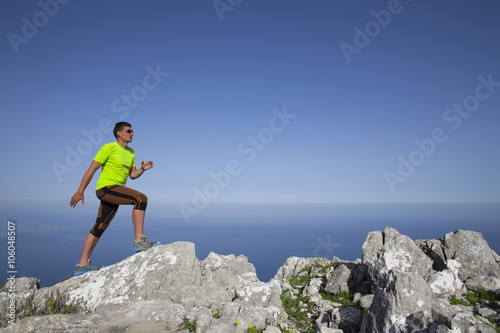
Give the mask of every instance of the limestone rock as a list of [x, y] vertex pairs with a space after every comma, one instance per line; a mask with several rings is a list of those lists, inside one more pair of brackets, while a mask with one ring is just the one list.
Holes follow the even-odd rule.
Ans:
[[22, 277], [14, 280], [9, 280], [0, 290], [0, 327], [7, 325], [9, 322], [13, 322], [17, 319], [26, 315], [25, 307], [29, 300], [40, 287], [41, 281], [35, 278]]
[[233, 255], [219, 255], [211, 252], [206, 259], [201, 262], [202, 285], [223, 287], [229, 289], [233, 289], [240, 285], [243, 285], [249, 282], [253, 282], [258, 281], [254, 265], [250, 264], [245, 256], [241, 255], [237, 257]]
[[314, 263], [314, 258], [309, 258], [289, 257], [283, 266], [278, 269], [277, 273], [273, 279], [280, 281], [284, 281], [292, 277], [292, 276], [296, 276], [301, 272], [308, 266], [310, 266], [313, 261]]
[[[202, 262], [195, 257], [194, 243], [184, 242], [178, 242], [166, 245], [159, 245], [147, 251], [138, 253], [116, 264], [63, 281], [51, 287], [36, 289], [36, 283], [40, 284], [39, 280], [23, 278], [16, 279], [17, 295], [23, 295], [22, 290], [34, 295], [30, 311], [51, 313], [49, 300], [57, 299], [63, 306], [72, 305], [77, 309], [85, 310], [91, 313], [59, 314], [22, 318], [18, 314], [16, 323], [5, 328], [1, 332], [81, 332], [140, 331], [140, 327], [147, 327], [147, 331], [170, 332], [178, 331], [184, 320], [196, 321], [199, 329], [203, 332], [234, 332], [236, 320], [246, 320], [245, 330], [252, 324], [262, 329], [269, 324], [276, 324], [282, 315], [281, 302], [281, 290], [278, 282], [263, 283], [257, 280], [254, 266], [243, 256], [222, 256], [212, 253]], [[2, 293], [0, 300], [7, 296]], [[234, 295], [239, 294], [243, 300]], [[1, 317], [6, 318], [2, 312]]]
[[409, 237], [402, 235], [387, 227], [389, 237], [385, 237], [385, 242], [382, 248], [372, 260], [367, 262], [372, 280], [375, 286], [374, 300], [363, 320], [361, 332], [384, 331], [402, 331], [406, 325], [406, 318], [415, 313], [421, 312], [426, 316], [431, 316], [432, 291], [425, 281], [431, 272], [432, 262]]
[[[134, 255], [116, 264], [59, 283], [49, 288], [40, 288], [40, 281], [35, 278], [19, 278], [9, 282], [0, 289], [0, 303], [1, 333], [20, 332], [169, 332], [188, 333], [196, 323], [196, 333], [225, 333], [258, 330], [264, 333], [278, 333], [282, 331], [351, 332], [495, 332], [500, 318], [498, 313], [500, 288], [499, 257], [488, 245], [480, 233], [458, 230], [439, 239], [413, 241], [393, 228], [388, 227], [383, 231], [370, 232], [362, 248], [363, 259], [350, 262], [335, 257], [331, 259], [290, 257], [269, 282], [259, 282], [254, 267], [245, 256], [210, 254], [202, 262], [196, 258], [194, 243], [180, 242], [164, 245]], [[452, 297], [464, 300], [467, 292], [478, 289], [486, 290], [497, 298], [481, 301], [473, 306], [449, 304]], [[8, 324], [12, 298], [16, 304], [12, 310], [16, 324]], [[72, 312], [65, 314], [57, 313], [68, 309]], [[27, 316], [42, 312], [46, 315]]]
[[373, 294], [369, 294], [371, 295], [366, 295], [361, 297], [359, 300], [358, 305], [359, 303], [360, 308], [365, 309], [367, 309], [372, 305], [374, 296]]
[[347, 332], [358, 332], [360, 328], [362, 317], [361, 312], [355, 307], [346, 306], [348, 307], [343, 307], [337, 308], [333, 310], [331, 315], [333, 323], [340, 329]]
[[467, 291], [464, 284], [460, 279], [458, 275], [458, 268], [462, 265], [455, 260], [447, 260], [447, 269], [440, 271], [436, 271], [432, 273], [430, 278], [428, 282], [432, 292], [438, 296], [445, 296], [450, 297], [454, 295], [459, 296], [465, 295]]
[[497, 262], [497, 255], [488, 245], [480, 233], [472, 231], [458, 230], [454, 232], [446, 234], [443, 241], [444, 245], [444, 252], [448, 260], [453, 259], [462, 264], [458, 269], [458, 275], [462, 281], [467, 283], [469, 280], [476, 281], [481, 277], [500, 276], [500, 271]]
[[372, 262], [374, 259], [382, 249], [384, 241], [384, 236], [382, 231], [373, 231], [368, 233], [367, 237], [362, 247], [362, 257], [363, 263]]
[[325, 291], [334, 294], [345, 292], [349, 292], [349, 288], [348, 284], [351, 273], [347, 266], [342, 264], [335, 269], [332, 276], [327, 282], [325, 287]]

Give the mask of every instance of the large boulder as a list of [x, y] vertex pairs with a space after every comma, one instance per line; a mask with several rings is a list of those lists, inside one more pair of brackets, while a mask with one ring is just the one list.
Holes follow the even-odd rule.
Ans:
[[201, 262], [202, 284], [208, 286], [212, 286], [223, 287], [229, 289], [233, 289], [238, 286], [253, 282], [259, 281], [256, 272], [255, 268], [251, 263], [250, 264], [245, 256], [241, 255], [236, 258], [234, 254], [228, 255], [219, 255], [211, 252], [206, 259]]
[[73, 277], [51, 287], [41, 289], [35, 296], [34, 302], [38, 310], [43, 310], [45, 299], [57, 293], [62, 297], [67, 298], [67, 303], [84, 307], [91, 311], [104, 304], [115, 303], [120, 304], [129, 300], [164, 298], [169, 298], [185, 285], [201, 286], [201, 272], [200, 263], [195, 254], [194, 244], [187, 242], [177, 242], [167, 245], [157, 246], [147, 251], [140, 252], [113, 265], [105, 267], [100, 270]]
[[316, 261], [315, 258], [307, 258], [291, 257], [286, 260], [283, 266], [279, 268], [274, 278], [276, 280], [280, 281], [284, 281], [303, 272], [305, 268], [312, 265]]
[[[384, 244], [375, 256], [372, 250], [369, 256], [363, 255], [363, 258], [371, 258], [365, 261], [369, 268], [370, 276], [374, 285], [374, 297], [373, 302], [363, 320], [361, 332], [390, 331], [403, 331], [407, 325], [406, 321], [410, 316], [422, 313], [425, 316], [431, 317], [432, 292], [426, 281], [430, 274], [432, 267], [432, 262], [409, 237], [400, 234], [392, 228], [387, 228], [384, 232]], [[363, 249], [369, 250], [370, 246]]]
[[349, 292], [349, 280], [351, 275], [351, 271], [349, 269], [346, 265], [342, 264], [335, 269], [331, 277], [327, 281], [326, 285], [324, 289], [327, 292], [334, 294], [345, 292]]
[[[458, 268], [457, 274], [462, 281], [473, 288], [498, 288], [499, 284], [498, 277], [500, 277], [500, 271], [498, 259], [498, 255], [492, 250], [484, 239], [481, 233], [470, 231], [458, 230], [444, 235], [443, 244], [443, 250], [447, 260], [455, 260], [461, 264]], [[489, 279], [493, 281], [488, 285], [481, 283]]]

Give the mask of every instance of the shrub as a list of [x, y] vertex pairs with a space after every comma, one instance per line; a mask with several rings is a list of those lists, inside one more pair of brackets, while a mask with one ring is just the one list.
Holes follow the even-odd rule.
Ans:
[[313, 304], [308, 297], [301, 294], [296, 297], [294, 297], [288, 294], [287, 291], [283, 291], [281, 297], [283, 308], [288, 317], [292, 321], [294, 325], [300, 332], [309, 333], [315, 333], [314, 325], [315, 317], [313, 314], [312, 308]]
[[190, 332], [196, 332], [197, 327], [197, 323], [196, 319], [190, 320], [186, 318], [184, 318], [182, 323], [180, 324], [178, 328], [179, 330], [186, 329]]
[[44, 305], [41, 309], [36, 306], [34, 302], [34, 293], [27, 299], [25, 310], [25, 316], [36, 316], [56, 314], [62, 314], [85, 313], [90, 313], [90, 311], [87, 307], [82, 305], [68, 304], [68, 297], [61, 296], [58, 290], [54, 293], [50, 293], [45, 300]]

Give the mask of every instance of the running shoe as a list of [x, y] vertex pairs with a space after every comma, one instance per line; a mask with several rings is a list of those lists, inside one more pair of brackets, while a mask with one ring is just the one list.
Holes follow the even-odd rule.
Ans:
[[75, 271], [74, 275], [79, 275], [83, 274], [87, 272], [100, 270], [104, 266], [98, 266], [91, 264], [90, 259], [89, 258], [89, 262], [86, 265], [82, 267], [83, 266], [76, 265]]
[[133, 246], [134, 244], [134, 249], [138, 251], [146, 250], [159, 244], [159, 242], [157, 242], [155, 243], [147, 239], [145, 235], [143, 235], [138, 242], [135, 242], [134, 240]]

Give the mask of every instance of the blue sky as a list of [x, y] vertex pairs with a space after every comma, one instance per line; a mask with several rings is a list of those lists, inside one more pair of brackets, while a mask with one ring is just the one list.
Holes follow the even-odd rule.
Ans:
[[[461, 202], [500, 202], [500, 155], [498, 150], [500, 114], [500, 5], [494, 0], [474, 1], [300, 1], [227, 0], [213, 1], [40, 1], [1, 1], [0, 22], [2, 60], [0, 80], [4, 169], [0, 176], [2, 201], [69, 201], [100, 146], [115, 140], [108, 127], [121, 119], [132, 123], [135, 133], [133, 147], [137, 160], [153, 160], [156, 167], [128, 185], [146, 193], [152, 202], [182, 203], [197, 211], [212, 203]], [[93, 202], [96, 176], [86, 192], [87, 201]]]

